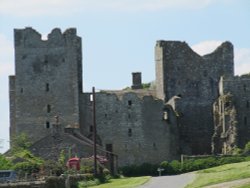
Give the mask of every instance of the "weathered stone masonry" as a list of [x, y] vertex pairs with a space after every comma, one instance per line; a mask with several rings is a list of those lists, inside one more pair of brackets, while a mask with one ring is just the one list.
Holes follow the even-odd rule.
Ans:
[[250, 80], [249, 75], [243, 75], [231, 78], [227, 78], [221, 77], [219, 88], [220, 92], [219, 93], [220, 95], [218, 99], [214, 104], [214, 112], [215, 128], [215, 132], [213, 137], [214, 153], [218, 153], [231, 154], [236, 147], [243, 148], [250, 139], [250, 125], [249, 127], [250, 119], [249, 121], [250, 113], [250, 94], [249, 90], [250, 86]]
[[69, 29], [62, 34], [59, 29], [54, 29], [48, 36], [48, 40], [46, 41], [41, 40], [41, 35], [31, 28], [25, 28], [27, 29], [15, 30], [15, 77], [10, 77], [12, 84], [10, 89], [12, 98], [10, 107], [12, 124], [11, 125], [11, 134], [15, 134], [23, 131], [27, 133], [34, 142], [39, 140], [47, 136], [54, 121], [54, 116], [60, 116], [62, 125], [75, 124], [79, 124], [80, 119], [79, 102], [79, 97], [82, 90], [81, 45], [81, 39], [76, 34], [76, 29]]
[[[250, 99], [248, 95], [250, 86], [249, 79], [234, 77], [233, 47], [230, 42], [225, 42], [212, 53], [204, 56], [197, 55], [185, 42], [175, 41], [157, 41], [155, 48], [156, 74], [155, 87], [143, 89], [140, 72], [133, 73], [133, 81], [131, 89], [115, 91], [101, 91], [96, 94], [96, 113], [98, 152], [103, 155], [108, 151], [112, 152], [118, 156], [120, 166], [132, 164], [140, 164], [144, 162], [157, 163], [166, 160], [178, 159], [181, 154], [194, 154], [227, 153], [237, 146], [243, 146], [247, 141], [250, 134], [248, 129], [249, 115], [248, 110]], [[45, 158], [56, 158], [62, 149], [73, 148], [80, 157], [92, 156], [93, 123], [91, 93], [83, 92], [82, 83], [82, 63], [81, 38], [76, 35], [76, 29], [68, 29], [63, 33], [58, 29], [54, 29], [48, 36], [48, 40], [42, 40], [41, 35], [31, 28], [15, 29], [15, 75], [10, 77], [10, 136], [12, 137], [23, 132], [27, 133], [33, 142], [32, 152]], [[229, 103], [224, 99], [231, 99]]]
[[233, 77], [234, 72], [233, 65], [233, 47], [231, 43], [225, 42], [212, 53], [204, 56], [201, 56], [195, 53], [185, 42], [173, 41], [158, 41], [155, 48], [156, 68], [156, 92], [158, 97], [166, 101], [170, 100], [174, 96], [180, 96], [181, 98], [176, 105], [176, 109], [180, 117], [180, 133], [182, 153], [189, 154], [202, 154], [211, 152], [211, 139], [213, 132], [213, 120], [212, 105], [214, 101], [218, 96], [218, 85], [221, 74], [226, 77]]
[[[41, 35], [31, 28], [20, 29], [15, 30], [15, 37], [16, 75], [10, 77], [10, 83], [11, 137], [22, 132], [27, 133], [34, 143], [32, 147], [33, 152], [46, 158], [56, 158], [56, 154], [59, 154], [62, 149], [74, 148], [80, 156], [92, 155], [89, 144], [91, 144], [93, 127], [92, 118], [92, 104], [89, 93], [82, 92], [81, 38], [77, 36], [75, 29], [69, 29], [63, 33], [58, 29], [54, 29], [45, 41], [41, 39]], [[141, 89], [141, 73], [134, 73], [133, 86], [133, 90], [119, 91], [104, 91], [96, 94], [97, 134], [97, 139], [98, 143], [104, 150], [111, 151], [119, 156], [119, 165], [138, 164], [145, 162], [156, 163], [167, 159], [171, 160], [177, 158], [179, 154], [178, 135], [178, 128], [175, 113], [170, 105], [165, 104], [162, 100], [155, 98], [155, 90], [145, 89]], [[66, 128], [73, 128], [73, 138], [62, 130]], [[55, 116], [59, 117], [59, 122], [56, 122]], [[163, 119], [164, 112], [167, 116], [167, 119]], [[55, 129], [58, 125], [61, 129]]]

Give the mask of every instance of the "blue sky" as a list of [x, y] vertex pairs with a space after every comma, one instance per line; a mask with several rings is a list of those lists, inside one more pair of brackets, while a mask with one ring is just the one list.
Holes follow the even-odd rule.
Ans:
[[154, 55], [154, 45], [157, 40], [176, 40], [185, 41], [196, 51], [201, 54], [211, 53], [222, 41], [230, 41], [233, 43], [235, 52], [235, 74], [250, 73], [250, 0], [98, 0], [0, 0], [0, 82], [1, 86], [0, 99], [0, 153], [6, 151], [9, 142], [9, 112], [8, 89], [8, 75], [14, 74], [14, 61], [13, 28], [19, 28], [32, 27], [42, 34], [44, 40], [54, 27], [59, 27], [63, 31], [71, 26], [77, 28], [78, 35], [82, 37], [83, 55], [83, 86], [85, 91], [90, 91], [93, 85], [98, 89], [120, 89], [131, 85], [131, 72], [141, 71], [143, 82], [149, 82], [155, 80]]

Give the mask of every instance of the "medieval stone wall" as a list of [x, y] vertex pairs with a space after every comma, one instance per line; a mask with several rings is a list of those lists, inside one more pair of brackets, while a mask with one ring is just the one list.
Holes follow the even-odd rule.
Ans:
[[[162, 100], [156, 99], [152, 96], [147, 95], [141, 96], [137, 93], [131, 91], [125, 92], [118, 91], [116, 92], [101, 92], [96, 94], [96, 122], [97, 126], [98, 142], [107, 150], [111, 150], [119, 156], [119, 165], [124, 166], [122, 165], [140, 164], [144, 162], [155, 163], [165, 160], [170, 160], [175, 159], [179, 156], [178, 145], [178, 129], [175, 115], [170, 106], [165, 106]], [[90, 94], [84, 94], [86, 100], [83, 105], [87, 105], [89, 100], [89, 115], [85, 116], [89, 118], [85, 122], [83, 131], [85, 135], [90, 138], [92, 137], [92, 114], [91, 116], [92, 110], [90, 99]], [[167, 119], [164, 121], [164, 112], [168, 113]]]

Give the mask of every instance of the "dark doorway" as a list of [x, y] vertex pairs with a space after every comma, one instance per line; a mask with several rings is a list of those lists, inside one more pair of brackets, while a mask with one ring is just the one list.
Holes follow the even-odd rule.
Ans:
[[106, 144], [106, 149], [107, 153], [106, 154], [110, 164], [110, 171], [113, 176], [114, 174], [114, 155], [112, 154], [113, 150], [113, 145], [111, 144]]

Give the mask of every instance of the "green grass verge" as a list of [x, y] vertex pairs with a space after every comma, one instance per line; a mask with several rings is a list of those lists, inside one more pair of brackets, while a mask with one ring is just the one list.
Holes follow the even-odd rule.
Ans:
[[197, 172], [198, 174], [194, 181], [185, 188], [196, 188], [203, 187], [209, 185], [236, 180], [240, 179], [249, 178], [250, 176], [250, 161], [246, 162], [236, 163], [224, 165], [217, 167], [207, 169], [203, 170]]
[[102, 184], [97, 186], [93, 186], [90, 188], [133, 188], [135, 187], [143, 184], [150, 180], [151, 177], [149, 176], [145, 176], [143, 177], [137, 177], [127, 178], [111, 179], [109, 183]]
[[249, 188], [250, 187], [250, 183], [247, 183], [247, 184], [235, 187], [236, 188]]

